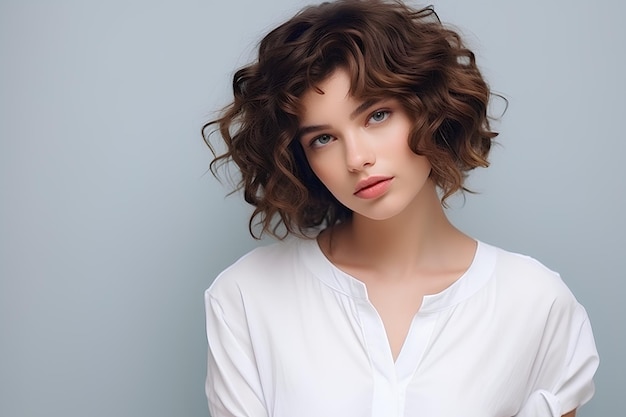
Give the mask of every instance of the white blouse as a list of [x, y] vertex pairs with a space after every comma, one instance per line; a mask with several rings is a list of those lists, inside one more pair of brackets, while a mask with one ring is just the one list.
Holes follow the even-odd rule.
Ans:
[[441, 293], [424, 297], [421, 308], [414, 318], [399, 357], [394, 361], [382, 321], [368, 298], [365, 284], [336, 268], [324, 255], [315, 240], [293, 239], [253, 250], [219, 275], [205, 294], [207, 335], [209, 348], [206, 388], [211, 416], [336, 417], [559, 417], [588, 401], [595, 392], [592, 379], [599, 362], [588, 316], [558, 275], [531, 258], [513, 253], [479, 242], [473, 262], [464, 275]]

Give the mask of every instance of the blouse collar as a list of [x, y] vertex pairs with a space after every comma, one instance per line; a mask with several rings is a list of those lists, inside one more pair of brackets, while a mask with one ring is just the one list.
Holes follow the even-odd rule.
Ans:
[[[439, 293], [424, 296], [419, 315], [434, 313], [458, 304], [475, 294], [492, 278], [496, 263], [497, 249], [490, 245], [477, 241], [476, 250], [471, 264], [464, 274], [448, 287]], [[334, 290], [356, 299], [368, 300], [367, 289], [364, 283], [336, 267], [322, 252], [316, 239], [299, 239], [299, 252], [305, 266], [315, 277]]]

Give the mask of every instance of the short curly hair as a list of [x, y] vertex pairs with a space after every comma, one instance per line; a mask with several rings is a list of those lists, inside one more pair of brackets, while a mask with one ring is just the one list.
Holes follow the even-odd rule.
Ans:
[[[430, 178], [441, 191], [442, 204], [452, 194], [465, 188], [464, 181], [469, 169], [488, 166], [487, 157], [496, 133], [490, 129], [487, 108], [491, 93], [476, 64], [474, 53], [465, 46], [459, 34], [441, 24], [432, 7], [415, 9], [399, 1], [371, 0], [338, 0], [304, 8], [292, 18], [267, 34], [260, 42], [257, 61], [236, 71], [233, 80], [234, 101], [222, 111], [220, 117], [205, 124], [201, 133], [215, 156], [209, 167], [215, 176], [222, 163], [233, 161], [239, 169], [241, 177], [237, 189], [243, 189], [245, 200], [255, 207], [249, 223], [250, 234], [257, 239], [265, 232], [281, 239], [290, 234], [305, 236], [320, 226], [328, 226], [350, 219], [352, 212], [336, 200], [311, 171], [298, 138], [300, 101], [304, 93], [324, 80], [338, 68], [346, 68], [351, 76], [351, 95], [360, 99], [392, 97], [397, 99], [414, 119], [408, 144], [415, 153], [427, 157], [432, 167]], [[218, 155], [208, 139], [217, 130], [225, 142], [227, 151]], [[254, 233], [255, 224], [261, 226], [260, 234]]]

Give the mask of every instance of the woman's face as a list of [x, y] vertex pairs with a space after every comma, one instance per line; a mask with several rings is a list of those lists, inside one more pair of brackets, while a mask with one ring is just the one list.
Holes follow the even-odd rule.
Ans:
[[377, 220], [388, 219], [400, 213], [415, 201], [428, 181], [431, 166], [426, 157], [415, 154], [409, 147], [408, 139], [412, 124], [411, 119], [399, 102], [392, 98], [364, 102], [349, 95], [350, 78], [345, 69], [338, 69], [316, 87], [306, 92], [302, 98], [303, 111], [300, 118], [300, 141], [312, 170], [337, 200], [358, 215]]

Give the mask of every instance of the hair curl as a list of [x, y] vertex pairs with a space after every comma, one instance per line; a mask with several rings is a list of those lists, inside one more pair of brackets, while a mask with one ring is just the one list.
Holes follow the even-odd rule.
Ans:
[[[241, 176], [237, 189], [243, 189], [245, 200], [255, 207], [249, 223], [250, 232], [256, 239], [266, 232], [280, 239], [291, 233], [306, 235], [310, 229], [322, 225], [332, 225], [350, 218], [352, 212], [337, 201], [311, 171], [298, 139], [300, 99], [308, 89], [313, 88], [339, 67], [345, 67], [351, 75], [351, 94], [359, 99], [395, 97], [413, 117], [413, 127], [408, 144], [415, 153], [426, 156], [432, 166], [430, 177], [442, 192], [442, 204], [452, 193], [465, 189], [464, 181], [469, 169], [488, 166], [487, 156], [496, 133], [490, 130], [487, 112], [490, 91], [477, 66], [473, 52], [467, 49], [458, 33], [442, 25], [432, 7], [414, 9], [399, 1], [371, 0], [340, 0], [306, 8], [265, 36], [260, 43], [257, 61], [236, 71], [233, 78], [234, 101], [216, 118], [202, 127], [203, 137], [215, 156], [209, 167], [215, 176], [220, 165], [232, 160], [240, 170]], [[208, 137], [218, 130], [227, 146], [225, 153], [217, 155]], [[257, 236], [252, 229], [256, 223], [263, 227]]]

